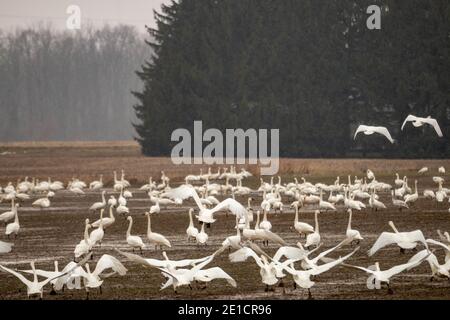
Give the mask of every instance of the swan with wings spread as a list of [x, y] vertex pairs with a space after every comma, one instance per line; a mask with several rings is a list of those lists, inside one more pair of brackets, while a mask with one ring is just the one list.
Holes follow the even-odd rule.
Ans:
[[436, 119], [430, 117], [429, 115], [427, 118], [419, 117], [412, 115], [408, 115], [406, 119], [405, 119], [401, 128], [402, 131], [404, 127], [407, 122], [412, 122], [413, 126], [416, 127], [420, 127], [424, 125], [425, 124], [427, 124], [433, 127], [439, 137], [443, 137], [443, 134], [439, 125]]
[[354, 135], [354, 139], [356, 139], [357, 134], [361, 132], [362, 132], [366, 135], [371, 135], [375, 133], [376, 133], [380, 134], [384, 136], [392, 143], [394, 143], [394, 139], [391, 136], [387, 128], [386, 127], [378, 126], [374, 126], [360, 125], [357, 129]]
[[173, 199], [174, 201], [178, 201], [187, 199], [191, 197], [193, 198], [199, 209], [199, 214], [195, 216], [200, 222], [210, 224], [208, 223], [213, 223], [217, 220], [213, 218], [214, 213], [224, 210], [229, 210], [233, 214], [240, 218], [244, 218], [247, 216], [247, 212], [246, 208], [234, 199], [230, 198], [224, 200], [211, 209], [206, 208], [202, 203], [200, 198], [195, 190], [193, 186], [187, 185], [181, 185], [181, 186], [164, 193], [162, 197], [167, 197]]

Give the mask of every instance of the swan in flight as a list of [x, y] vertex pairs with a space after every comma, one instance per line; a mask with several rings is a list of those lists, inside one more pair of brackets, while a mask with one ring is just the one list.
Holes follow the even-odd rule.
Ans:
[[414, 127], [420, 127], [424, 125], [425, 124], [431, 125], [434, 129], [439, 137], [443, 137], [443, 135], [440, 127], [436, 119], [432, 118], [429, 116], [426, 118], [421, 117], [417, 117], [413, 115], [408, 115], [406, 119], [405, 119], [401, 128], [402, 131], [404, 127], [407, 122], [412, 122], [412, 123]]
[[[123, 276], [128, 271], [118, 259], [108, 254], [104, 254], [98, 261], [95, 268], [93, 272], [91, 272], [89, 264], [85, 263], [86, 271], [82, 267], [76, 268], [67, 281], [73, 281], [74, 278], [83, 278], [83, 282], [86, 290], [88, 300], [89, 296], [89, 289], [98, 288], [101, 294], [101, 287], [103, 283], [104, 279], [112, 276], [116, 274]], [[112, 269], [112, 272], [106, 274], [102, 274], [105, 270]]]
[[393, 291], [390, 286], [390, 279], [394, 276], [408, 269], [416, 266], [420, 264], [423, 260], [417, 260], [403, 264], [395, 266], [389, 269], [383, 271], [380, 269], [379, 262], [375, 262], [375, 266], [370, 266], [366, 268], [358, 266], [350, 265], [345, 264], [345, 266], [361, 270], [365, 272], [370, 274], [367, 280], [367, 287], [370, 289], [381, 289], [381, 284], [386, 282], [388, 289], [388, 293], [393, 295]]
[[200, 222], [209, 224], [213, 223], [217, 220], [213, 218], [213, 214], [219, 211], [224, 210], [229, 210], [232, 214], [236, 215], [240, 218], [243, 218], [247, 216], [247, 211], [244, 206], [234, 199], [230, 198], [224, 200], [217, 205], [211, 209], [206, 208], [201, 202], [201, 200], [193, 187], [189, 185], [181, 185], [180, 187], [172, 189], [161, 196], [170, 198], [176, 201], [181, 201], [192, 197], [199, 209], [199, 214], [196, 216]]
[[162, 235], [158, 233], [152, 232], [151, 227], [151, 215], [148, 211], [147, 213], [146, 211], [145, 216], [147, 216], [148, 221], [147, 228], [147, 237], [150, 242], [151, 243], [155, 245], [155, 250], [156, 250], [158, 245], [161, 249], [163, 245], [168, 247], [170, 248], [172, 247], [170, 242], [167, 238]]
[[311, 280], [311, 276], [315, 276], [330, 270], [330, 269], [341, 264], [346, 260], [350, 258], [353, 254], [359, 250], [359, 247], [358, 247], [348, 254], [344, 256], [321, 265], [315, 267], [308, 270], [295, 270], [293, 263], [289, 260], [285, 262], [285, 270], [292, 275], [295, 283], [295, 289], [297, 285], [298, 286], [304, 289], [308, 289], [308, 298], [311, 299], [312, 295], [310, 289], [314, 286], [315, 282]]
[[406, 249], [414, 249], [417, 245], [419, 241], [428, 249], [427, 243], [421, 230], [417, 230], [409, 232], [399, 232], [392, 221], [389, 221], [389, 225], [394, 231], [394, 233], [390, 232], [383, 232], [378, 238], [372, 247], [368, 252], [368, 255], [371, 256], [375, 254], [380, 249], [391, 244], [396, 244], [400, 247], [400, 251], [403, 253]]
[[[426, 248], [412, 257], [408, 262], [422, 261], [426, 260], [430, 266], [432, 274], [431, 275], [430, 281], [432, 281], [436, 278], [446, 278], [450, 280], [450, 260], [446, 259], [445, 263], [441, 265], [436, 257], [433, 252], [429, 252]], [[408, 269], [412, 269], [415, 265]]]
[[33, 280], [31, 281], [26, 278], [20, 273], [6, 267], [0, 264], [0, 269], [11, 274], [20, 280], [24, 284], [26, 285], [28, 298], [32, 295], [39, 295], [41, 300], [43, 297], [43, 290], [44, 286], [53, 280], [63, 276], [72, 272], [82, 263], [84, 263], [91, 257], [89, 255], [73, 268], [63, 273], [62, 272], [54, 277], [50, 277], [42, 281], [38, 281], [38, 275], [35, 268], [35, 261], [31, 261], [30, 266], [31, 264], [31, 268], [33, 275]]
[[[444, 249], [446, 256], [445, 255], [445, 260], [446, 262], [450, 261], [450, 244], [448, 241], [444, 240], [443, 241], [447, 242], [446, 244], [435, 240], [433, 239], [427, 239], [426, 242], [430, 245], [434, 245], [439, 247], [442, 249]], [[448, 235], [447, 231], [446, 234]]]
[[127, 219], [129, 221], [129, 225], [126, 234], [126, 240], [128, 245], [132, 247], [133, 253], [135, 249], [135, 248], [139, 248], [141, 255], [142, 253], [142, 249], [145, 248], [145, 244], [143, 242], [141, 237], [139, 236], [135, 236], [131, 235], [131, 230], [133, 223], [133, 218], [130, 216], [128, 216]]
[[394, 143], [394, 140], [391, 136], [387, 128], [386, 127], [378, 126], [374, 126], [360, 125], [357, 129], [354, 135], [354, 140], [355, 140], [358, 133], [362, 132], [366, 135], [371, 135], [375, 133], [376, 133], [380, 134], [384, 136], [392, 143]]

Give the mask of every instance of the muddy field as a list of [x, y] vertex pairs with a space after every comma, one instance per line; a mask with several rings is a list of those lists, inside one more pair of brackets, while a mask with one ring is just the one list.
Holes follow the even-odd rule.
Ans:
[[[0, 145], [0, 166], [0, 185], [28, 176], [45, 179], [49, 176], [65, 182], [73, 176], [89, 181], [103, 172], [107, 183], [107, 196], [118, 193], [111, 191], [112, 170], [125, 169], [126, 177], [132, 184], [133, 199], [129, 199], [130, 214], [134, 217], [133, 234], [146, 238], [146, 218], [142, 215], [149, 208], [150, 202], [146, 193], [136, 190], [152, 175], [159, 178], [162, 168], [171, 178], [171, 186], [179, 185], [185, 173], [198, 173], [198, 167], [171, 167], [170, 159], [141, 157], [137, 145], [124, 143], [104, 144], [81, 144]], [[91, 293], [90, 299], [175, 299], [179, 298], [224, 299], [258, 298], [265, 299], [307, 299], [307, 291], [300, 289], [294, 290], [291, 278], [287, 277], [285, 295], [280, 287], [273, 292], [264, 292], [264, 286], [260, 280], [259, 269], [252, 260], [242, 263], [233, 264], [228, 261], [228, 253], [224, 252], [209, 267], [220, 266], [237, 281], [238, 285], [235, 289], [222, 280], [211, 282], [205, 290], [179, 289], [176, 295], [171, 288], [162, 291], [158, 290], [165, 279], [156, 269], [147, 269], [131, 263], [116, 253], [113, 248], [128, 250], [125, 235], [128, 224], [125, 217], [117, 216], [115, 224], [107, 230], [101, 247], [95, 249], [93, 264], [104, 253], [112, 254], [124, 262], [129, 271], [126, 276], [109, 278], [104, 282], [102, 295], [94, 289]], [[21, 230], [11, 253], [0, 256], [0, 263], [18, 269], [29, 268], [29, 260], [36, 259], [36, 268], [53, 270], [53, 261], [57, 259], [62, 267], [73, 258], [73, 248], [83, 237], [85, 217], [95, 221], [99, 216], [88, 211], [89, 205], [100, 200], [100, 192], [89, 192], [84, 196], [77, 196], [62, 190], [52, 200], [51, 208], [43, 210], [31, 209], [31, 203], [37, 196], [23, 203], [19, 211]], [[353, 213], [353, 227], [359, 230], [365, 239], [361, 242], [361, 250], [347, 262], [366, 267], [379, 260], [382, 269], [406, 262], [414, 253], [401, 254], [397, 247], [391, 246], [380, 251], [372, 258], [367, 257], [366, 252], [382, 231], [390, 231], [387, 221], [392, 220], [400, 231], [422, 230], [427, 238], [438, 239], [436, 229], [450, 230], [450, 215], [447, 201], [437, 207], [436, 202], [420, 198], [413, 208], [402, 212], [393, 209], [389, 194], [381, 194], [381, 200], [388, 206], [387, 210], [375, 212], [368, 210]], [[316, 284], [311, 290], [314, 299], [450, 299], [450, 282], [446, 280], [436, 280], [430, 283], [430, 269], [425, 263], [418, 267], [395, 277], [391, 284], [394, 294], [390, 296], [385, 289], [373, 291], [366, 288], [366, 274], [342, 267], [338, 267], [317, 277]], [[407, 174], [411, 182], [419, 179], [419, 195], [426, 188], [437, 189], [430, 177], [437, 174], [437, 167], [443, 165], [450, 169], [450, 161], [334, 160], [287, 160], [282, 160], [283, 182], [291, 181], [294, 176], [305, 176], [309, 181], [331, 183], [335, 180], [335, 173], [340, 172], [345, 182], [347, 173], [360, 176], [367, 167], [380, 174], [378, 180], [393, 184], [394, 173]], [[203, 257], [215, 251], [226, 236], [234, 234], [234, 216], [221, 213], [209, 233], [208, 247], [200, 247], [186, 242], [185, 233], [188, 223], [188, 209], [194, 204], [188, 200], [180, 207], [168, 207], [152, 218], [152, 229], [167, 236], [173, 247], [166, 250], [169, 257], [174, 259]], [[335, 245], [344, 238], [347, 222], [347, 214], [340, 206], [337, 213], [323, 213], [319, 216], [320, 230], [325, 249]], [[282, 214], [270, 214], [269, 218], [275, 231], [292, 246], [300, 239], [293, 229], [294, 212], [287, 206]], [[19, 281], [9, 274], [0, 273], [0, 299], [27, 299], [26, 292]], [[72, 291], [50, 295], [48, 287], [43, 299], [83, 299], [87, 296], [84, 290]], [[301, 210], [300, 220], [314, 224], [313, 207]], [[162, 254], [152, 248], [144, 251], [143, 256], [162, 259]], [[426, 164], [432, 172], [420, 178], [414, 173]], [[349, 246], [336, 251], [331, 257], [337, 257], [352, 251]], [[244, 181], [244, 185], [254, 187], [260, 184], [256, 177]], [[9, 210], [9, 203], [0, 203], [0, 213]], [[7, 241], [3, 225], [0, 229], [0, 240]], [[444, 254], [441, 249], [435, 252], [442, 263]], [[271, 255], [277, 247], [271, 244], [267, 250]], [[293, 200], [284, 198], [284, 203], [288, 204]], [[246, 198], [238, 199], [246, 204]]]

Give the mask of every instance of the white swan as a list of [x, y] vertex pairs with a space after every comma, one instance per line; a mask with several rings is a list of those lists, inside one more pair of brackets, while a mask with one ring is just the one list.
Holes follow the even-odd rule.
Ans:
[[103, 176], [101, 173], [99, 180], [93, 181], [89, 184], [89, 188], [92, 190], [98, 190], [102, 188], [103, 188]]
[[297, 202], [296, 204], [294, 204], [295, 211], [294, 228], [300, 235], [306, 235], [314, 232], [314, 227], [313, 227], [307, 223], [301, 222], [300, 223], [298, 217], [299, 213], [299, 210]]
[[168, 247], [170, 248], [172, 247], [170, 242], [167, 238], [162, 235], [158, 233], [152, 232], [151, 227], [151, 215], [148, 211], [144, 214], [146, 215], [148, 220], [147, 231], [147, 237], [150, 242], [150, 243], [155, 245], [155, 250], [156, 250], [158, 245], [159, 246], [161, 250], [163, 245]]
[[259, 228], [263, 229], [267, 231], [270, 231], [272, 229], [272, 225], [269, 220], [268, 222], [267, 215], [267, 211], [264, 210], [263, 219], [259, 224]]
[[394, 190], [391, 191], [392, 202], [394, 206], [398, 207], [400, 211], [404, 208], [408, 209], [409, 208], [408, 204], [404, 201], [399, 199], [396, 199], [394, 196]]
[[428, 167], [425, 167], [421, 168], [419, 171], [418, 169], [418, 174], [423, 174], [427, 172], [428, 171]]
[[0, 216], [0, 222], [2, 222], [6, 223], [11, 220], [15, 218], [16, 213], [18, 210], [19, 204], [14, 204], [14, 201], [12, 201], [11, 210], [3, 213]]
[[74, 250], [74, 260], [84, 255], [88, 254], [91, 250], [92, 246], [89, 237], [89, 228], [91, 228], [91, 226], [89, 223], [89, 219], [86, 219], [85, 222], [84, 239], [80, 241], [77, 245]]
[[236, 235], [230, 236], [225, 239], [222, 243], [222, 247], [228, 248], [239, 249], [241, 248], [241, 235], [239, 225], [239, 220], [237, 216], [236, 219]]
[[41, 208], [41, 209], [50, 207], [51, 204], [47, 194], [47, 197], [36, 199], [32, 204], [33, 207], [37, 207]]
[[102, 199], [102, 201], [101, 202], [97, 202], [92, 205], [89, 209], [89, 210], [94, 211], [98, 210], [103, 209], [106, 207], [106, 203], [105, 196], [106, 191], [102, 191], [101, 195]]
[[315, 227], [314, 232], [307, 235], [306, 240], [305, 247], [309, 249], [309, 247], [313, 246], [317, 246], [316, 247], [320, 244], [321, 239], [319, 231], [319, 228], [318, 215], [320, 212], [321, 211], [317, 210], [315, 212]]
[[405, 249], [414, 249], [420, 241], [428, 249], [428, 245], [421, 230], [417, 230], [409, 232], [399, 232], [392, 221], [389, 221], [389, 225], [394, 231], [394, 233], [390, 232], [383, 232], [378, 238], [372, 247], [368, 252], [368, 255], [371, 256], [375, 253], [382, 248], [391, 244], [397, 244], [401, 248], [401, 252], [404, 252]]
[[141, 237], [131, 235], [131, 230], [133, 222], [133, 218], [130, 216], [128, 216], [127, 219], [129, 221], [129, 225], [126, 234], [126, 240], [128, 245], [132, 247], [133, 253], [135, 249], [135, 248], [139, 248], [139, 249], [142, 255], [142, 249], [146, 248], [145, 247], [145, 245], [143, 242]]
[[195, 236], [197, 245], [199, 244], [204, 245], [206, 245], [209, 237], [207, 233], [206, 233], [204, 229], [205, 227], [205, 223], [203, 223], [200, 232]]
[[109, 217], [107, 217], [99, 219], [93, 223], [92, 222], [91, 226], [96, 228], [100, 226], [100, 222], [102, 222], [103, 226], [103, 229], [105, 229], [111, 226], [111, 225], [115, 223], [115, 218], [113, 212], [113, 206], [110, 206], [109, 209]]
[[191, 208], [189, 210], [189, 225], [187, 229], [186, 228], [187, 240], [189, 242], [193, 239], [195, 239], [199, 232], [198, 230], [194, 225], [193, 221], [192, 214], [194, 210], [195, 209]]
[[91, 232], [90, 236], [89, 237], [89, 243], [92, 245], [90, 246], [95, 246], [98, 242], [101, 246], [101, 241], [102, 241], [104, 236], [103, 221], [103, 217], [104, 209], [101, 209], [100, 214], [100, 220], [99, 227]]
[[[444, 264], [440, 264], [437, 258], [434, 254], [435, 253], [429, 252], [426, 248], [412, 257], [407, 263], [426, 260], [430, 266], [432, 274], [431, 275], [430, 281], [432, 281], [436, 278], [445, 278], [450, 279], [450, 260], [446, 260]], [[409, 270], [417, 266], [415, 265], [407, 269]]]
[[163, 194], [163, 196], [168, 197], [174, 200], [184, 200], [188, 198], [192, 197], [196, 203], [199, 209], [199, 213], [197, 217], [200, 222], [205, 223], [213, 223], [217, 219], [214, 219], [213, 214], [219, 211], [224, 210], [229, 210], [232, 214], [237, 215], [241, 218], [245, 217], [247, 214], [247, 209], [238, 202], [232, 198], [226, 199], [221, 202], [213, 208], [211, 209], [204, 207], [197, 193], [193, 187], [189, 185], [181, 185], [180, 187], [172, 189], [169, 191]]
[[362, 132], [366, 135], [371, 135], [375, 133], [376, 133], [380, 134], [384, 136], [392, 143], [394, 143], [394, 140], [391, 136], [387, 128], [386, 127], [378, 126], [374, 126], [360, 125], [357, 129], [354, 135], [354, 140], [355, 140], [358, 133]]
[[6, 227], [5, 233], [9, 239], [11, 234], [15, 234], [15, 238], [17, 238], [20, 228], [19, 220], [18, 216], [18, 212], [16, 210], [15, 215], [15, 217], [14, 222], [8, 224]]
[[418, 195], [417, 180], [415, 180], [415, 192], [413, 194], [405, 195], [404, 199], [406, 204], [408, 204], [416, 202], [418, 199]]
[[443, 137], [443, 135], [439, 125], [436, 119], [430, 117], [429, 115], [427, 118], [417, 117], [413, 115], [408, 115], [406, 119], [404, 121], [401, 128], [402, 131], [404, 127], [407, 122], [412, 122], [413, 126], [416, 127], [420, 127], [424, 125], [425, 124], [427, 124], [433, 127], [439, 137]]
[[363, 240], [363, 237], [361, 236], [359, 231], [355, 229], [352, 229], [351, 225], [352, 217], [352, 210], [350, 209], [346, 210], [348, 211], [349, 217], [348, 224], [346, 232], [346, 240], [345, 238], [346, 243], [353, 244], [353, 242], [357, 242], [355, 243], [359, 244], [360, 240]]

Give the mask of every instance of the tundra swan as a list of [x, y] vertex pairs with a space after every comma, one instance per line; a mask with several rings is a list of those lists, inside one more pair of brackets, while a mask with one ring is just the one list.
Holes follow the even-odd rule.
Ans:
[[194, 226], [192, 215], [194, 209], [190, 208], [189, 211], [189, 225], [187, 229], [186, 228], [187, 240], [188, 242], [192, 240], [190, 239], [196, 239], [197, 234], [199, 233], [198, 229]]
[[427, 118], [419, 117], [412, 115], [408, 115], [406, 119], [404, 121], [401, 128], [402, 131], [404, 127], [407, 122], [412, 122], [413, 126], [416, 127], [420, 127], [424, 125], [425, 124], [427, 124], [433, 127], [439, 137], [443, 137], [443, 135], [439, 125], [436, 119], [430, 117], [429, 115]]
[[361, 236], [359, 231], [355, 229], [352, 229], [351, 225], [352, 219], [352, 209], [348, 209], [347, 211], [349, 215], [348, 226], [347, 225], [346, 236], [346, 240], [345, 238], [346, 243], [352, 244], [355, 241], [358, 245], [361, 239], [362, 241], [363, 239], [363, 237]]
[[[103, 229], [105, 229], [111, 226], [115, 222], [115, 218], [113, 214], [113, 206], [110, 206], [109, 209], [109, 217], [102, 218]], [[100, 226], [100, 219], [91, 224], [91, 226], [96, 228]]]
[[139, 236], [135, 236], [131, 235], [131, 230], [133, 223], [133, 218], [130, 216], [128, 216], [127, 219], [129, 221], [129, 225], [126, 234], [126, 240], [128, 244], [128, 245], [132, 247], [133, 253], [135, 248], [139, 248], [139, 249], [142, 255], [142, 249], [145, 248], [145, 244], [143, 242], [141, 237]]
[[90, 236], [89, 237], [89, 243], [92, 245], [90, 246], [94, 246], [98, 243], [99, 243], [101, 247], [101, 242], [104, 236], [103, 221], [103, 217], [104, 209], [101, 209], [100, 214], [100, 220], [99, 227], [91, 232]]
[[101, 202], [97, 202], [92, 205], [89, 209], [89, 210], [94, 211], [98, 210], [103, 209], [106, 207], [105, 193], [107, 192], [103, 191], [102, 190], [101, 198], [102, 196], [102, 200]]
[[305, 247], [309, 249], [309, 247], [314, 246], [318, 246], [321, 240], [319, 229], [318, 214], [321, 212], [318, 210], [316, 210], [314, 216], [315, 214], [315, 227], [314, 232], [307, 235], [306, 240]]
[[378, 126], [374, 126], [360, 125], [357, 129], [354, 135], [354, 139], [356, 139], [357, 134], [361, 132], [362, 132], [366, 135], [371, 135], [375, 133], [376, 133], [380, 134], [384, 136], [392, 143], [394, 143], [394, 139], [391, 136], [387, 128], [386, 127]]
[[170, 248], [172, 247], [170, 242], [167, 238], [162, 235], [158, 233], [152, 232], [151, 227], [151, 215], [148, 211], [144, 214], [147, 216], [148, 223], [147, 228], [147, 237], [150, 242], [151, 243], [155, 245], [155, 250], [156, 250], [158, 245], [161, 249], [163, 245], [168, 247]]
[[294, 228], [300, 235], [306, 235], [314, 232], [314, 228], [310, 225], [307, 223], [301, 222], [300, 223], [298, 218], [299, 212], [298, 204], [294, 204], [295, 211]]

